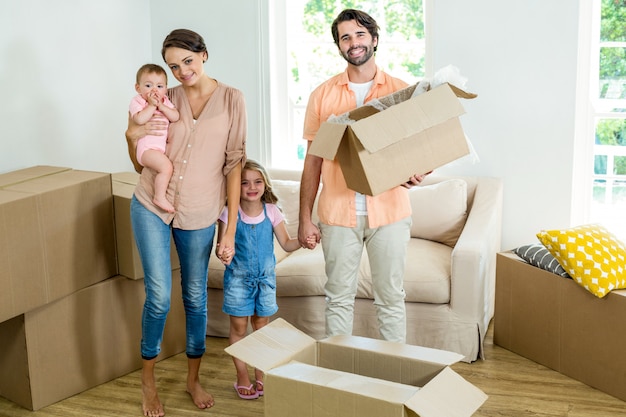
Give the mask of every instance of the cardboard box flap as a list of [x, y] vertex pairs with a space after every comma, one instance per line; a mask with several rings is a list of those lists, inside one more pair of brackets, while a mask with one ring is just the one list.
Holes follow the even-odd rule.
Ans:
[[55, 174], [66, 171], [71, 171], [71, 168], [50, 166], [45, 166], [35, 166], [2, 174], [0, 174], [0, 188], [3, 188], [38, 178]]
[[452, 84], [448, 84], [457, 97], [467, 99], [473, 99], [477, 97], [478, 95], [474, 93], [467, 92], [456, 86]]
[[112, 187], [114, 196], [120, 196], [125, 197], [130, 199], [134, 193], [136, 186], [139, 181], [140, 175], [135, 172], [120, 172], [116, 173], [113, 173], [111, 177], [112, 179]]
[[468, 417], [474, 414], [486, 400], [488, 397], [484, 392], [471, 384], [459, 375], [449, 368], [445, 368], [425, 386], [421, 389], [410, 399], [404, 404], [410, 409], [415, 412], [421, 417]]
[[357, 121], [368, 117], [380, 112], [378, 109], [366, 103], [366, 104], [354, 110], [349, 112], [349, 119]]
[[294, 327], [283, 319], [279, 318], [267, 325], [228, 347], [224, 350], [229, 354], [265, 372], [294, 360], [311, 364], [315, 363], [316, 355], [316, 340]]
[[463, 359], [463, 355], [454, 352], [436, 349], [421, 346], [399, 343], [395, 343], [383, 340], [368, 338], [359, 336], [341, 335], [327, 338], [320, 341], [321, 344], [339, 346], [357, 351], [372, 352], [382, 355], [404, 358], [446, 366], [456, 363]]
[[315, 366], [298, 362], [292, 362], [268, 372], [268, 374], [271, 378], [278, 377], [283, 377], [300, 383], [304, 383], [366, 397], [402, 404], [409, 400], [418, 392], [419, 388], [412, 386], [370, 377], [358, 376], [347, 372]]
[[374, 153], [393, 144], [446, 121], [459, 116], [466, 112], [457, 97], [448, 84], [444, 84], [425, 93], [391, 107], [379, 113], [358, 121], [350, 126], [368, 152]]
[[318, 342], [318, 365], [369, 377], [373, 377], [419, 387], [424, 386], [444, 368], [461, 360], [463, 356], [458, 353], [380, 340], [364, 338], [357, 336], [336, 336]]
[[[30, 180], [4, 187], [5, 189], [10, 190], [27, 192], [40, 194], [43, 193], [66, 189], [79, 184], [88, 184], [92, 181], [106, 176], [110, 178], [110, 174], [92, 171], [70, 170], [55, 172], [54, 175], [45, 175], [30, 179]], [[106, 182], [110, 186], [110, 180]]]
[[125, 183], [126, 182], [112, 181], [112, 189], [114, 197], [118, 196], [123, 197], [128, 199], [132, 198], [133, 195], [136, 188], [136, 185]]
[[139, 174], [135, 172], [120, 172], [116, 173], [112, 173], [112, 181], [132, 185], [136, 185], [139, 181], [140, 174]]
[[312, 141], [309, 151], [312, 154], [330, 160], [334, 160], [343, 137], [348, 125], [336, 123], [324, 122], [320, 127], [316, 136], [316, 138], [322, 138], [322, 140], [316, 140]]

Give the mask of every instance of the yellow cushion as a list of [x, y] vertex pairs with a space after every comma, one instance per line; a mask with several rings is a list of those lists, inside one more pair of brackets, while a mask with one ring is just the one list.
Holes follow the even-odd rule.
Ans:
[[542, 231], [537, 234], [538, 238], [575, 281], [596, 296], [601, 298], [607, 295], [611, 290], [626, 288], [626, 248], [622, 242], [600, 225], [592, 224], [565, 229]]

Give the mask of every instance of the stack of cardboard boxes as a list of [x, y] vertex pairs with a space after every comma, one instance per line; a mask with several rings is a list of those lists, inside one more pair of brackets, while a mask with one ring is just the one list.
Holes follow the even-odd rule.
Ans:
[[[111, 174], [48, 166], [37, 166], [0, 175], [0, 370], [0, 395], [28, 409], [35, 410], [135, 370], [141, 366], [139, 347], [141, 335], [141, 315], [144, 293], [140, 263], [128, 277], [120, 275], [119, 259], [132, 259], [130, 222], [125, 230], [116, 225], [115, 216], [128, 217], [128, 210], [115, 212], [113, 205], [123, 207], [130, 199], [130, 195], [113, 199]], [[184, 351], [184, 319], [179, 286], [174, 286], [172, 305], [160, 359]], [[175, 281], [179, 272], [176, 268], [173, 272]]]

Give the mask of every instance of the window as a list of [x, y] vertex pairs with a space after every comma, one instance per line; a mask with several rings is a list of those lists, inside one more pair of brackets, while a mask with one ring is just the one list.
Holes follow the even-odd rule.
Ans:
[[377, 65], [389, 73], [409, 83], [415, 83], [424, 76], [425, 60], [424, 17], [422, 0], [364, 0], [344, 1], [324, 0], [275, 0], [270, 3], [270, 18], [271, 44], [274, 48], [271, 52], [271, 136], [270, 165], [276, 168], [298, 169], [302, 167], [306, 150], [306, 143], [302, 138], [303, 119], [310, 92], [322, 82], [345, 69], [346, 63], [338, 54], [331, 32], [332, 21], [341, 10], [349, 7], [363, 10], [374, 16], [380, 27], [379, 37], [380, 41], [376, 57]]
[[581, 144], [581, 148], [586, 149], [589, 156], [584, 166], [591, 181], [583, 182], [587, 185], [583, 199], [586, 203], [587, 209], [582, 216], [583, 222], [600, 222], [622, 239], [626, 239], [626, 0], [593, 0], [589, 6], [591, 10], [581, 10], [581, 15], [592, 17], [588, 31], [589, 35], [588, 50], [589, 70], [585, 72], [588, 85], [587, 128], [582, 128], [588, 145]]

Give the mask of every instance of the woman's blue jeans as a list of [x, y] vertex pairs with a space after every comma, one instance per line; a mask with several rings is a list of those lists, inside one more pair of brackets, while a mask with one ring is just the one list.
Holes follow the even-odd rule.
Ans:
[[215, 225], [200, 230], [186, 230], [171, 228], [153, 213], [148, 210], [133, 196], [131, 203], [131, 219], [133, 231], [144, 270], [145, 300], [142, 317], [142, 329], [141, 352], [142, 358], [148, 360], [153, 359], [159, 355], [167, 315], [170, 308], [172, 281], [170, 254], [170, 241], [173, 236], [180, 262], [183, 303], [186, 315], [186, 353], [189, 358], [201, 358], [206, 348], [207, 302], [207, 284], [208, 264], [215, 232]]

